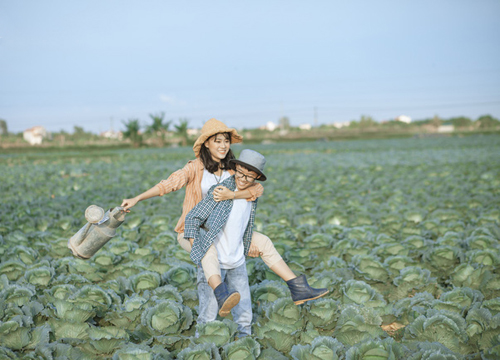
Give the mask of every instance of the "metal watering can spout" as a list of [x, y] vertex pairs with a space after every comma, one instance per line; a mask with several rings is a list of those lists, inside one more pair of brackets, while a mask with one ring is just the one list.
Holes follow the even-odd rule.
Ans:
[[75, 256], [83, 259], [87, 259], [91, 257], [114, 236], [116, 235], [116, 230], [124, 221], [126, 214], [123, 207], [110, 208], [106, 213], [100, 206], [92, 205], [86, 209], [85, 214], [88, 223], [83, 227], [72, 237], [68, 240], [68, 248], [70, 248]]

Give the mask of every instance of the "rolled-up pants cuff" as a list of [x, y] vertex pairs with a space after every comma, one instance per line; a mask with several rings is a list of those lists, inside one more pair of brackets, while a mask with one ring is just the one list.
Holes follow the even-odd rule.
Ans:
[[[219, 263], [217, 251], [214, 245], [212, 244], [207, 251], [201, 262], [202, 267], [207, 281], [209, 280], [211, 276], [216, 275], [221, 276], [220, 264]], [[184, 238], [184, 233], [179, 233], [177, 238], [178, 242], [183, 249], [190, 253], [191, 251], [191, 245], [189, 241]]]

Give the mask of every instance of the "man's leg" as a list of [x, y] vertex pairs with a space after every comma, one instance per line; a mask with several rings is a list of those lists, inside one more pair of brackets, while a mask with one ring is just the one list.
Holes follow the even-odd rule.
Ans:
[[234, 269], [226, 270], [225, 282], [227, 283], [228, 287], [237, 291], [240, 293], [241, 298], [239, 302], [231, 311], [234, 320], [238, 325], [238, 337], [243, 337], [251, 334], [252, 312], [251, 296], [250, 291], [247, 272], [245, 262], [244, 264]]
[[213, 321], [216, 319], [218, 312], [218, 305], [214, 293], [212, 289], [208, 284], [203, 270], [201, 266], [197, 266], [197, 283], [199, 302], [198, 317], [197, 322], [201, 324], [202, 323]]

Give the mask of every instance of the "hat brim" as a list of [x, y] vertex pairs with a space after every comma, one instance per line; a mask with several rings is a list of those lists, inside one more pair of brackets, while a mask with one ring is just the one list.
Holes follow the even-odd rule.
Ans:
[[261, 181], [265, 181], [268, 179], [267, 178], [264, 173], [263, 173], [258, 169], [253, 166], [241, 161], [236, 159], [233, 159], [229, 161], [231, 163], [240, 165], [244, 167], [248, 170], [252, 171], [258, 174], [260, 176], [255, 180]]

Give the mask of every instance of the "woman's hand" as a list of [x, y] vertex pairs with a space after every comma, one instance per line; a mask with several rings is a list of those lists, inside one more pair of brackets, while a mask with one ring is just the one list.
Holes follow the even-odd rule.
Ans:
[[138, 200], [137, 198], [133, 198], [129, 199], [124, 199], [122, 202], [121, 207], [123, 207], [125, 212], [130, 212], [130, 210], [129, 209], [137, 204]]
[[253, 257], [259, 257], [262, 253], [260, 252], [258, 247], [251, 242], [248, 253], [248, 256]]
[[235, 195], [235, 193], [227, 188], [223, 186], [217, 186], [214, 191], [213, 193], [214, 199], [217, 203], [218, 202], [226, 200], [230, 200], [234, 199]]

